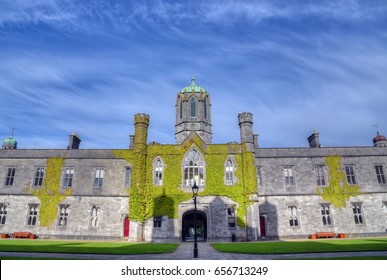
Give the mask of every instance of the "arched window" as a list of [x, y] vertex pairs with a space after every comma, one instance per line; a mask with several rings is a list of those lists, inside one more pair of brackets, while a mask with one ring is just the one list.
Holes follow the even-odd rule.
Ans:
[[154, 162], [153, 171], [153, 179], [154, 185], [159, 185], [160, 187], [163, 183], [163, 173], [164, 165], [161, 159], [159, 158]]
[[227, 186], [234, 185], [235, 183], [235, 178], [234, 174], [235, 168], [233, 161], [229, 158], [226, 160], [225, 167], [225, 181]]
[[196, 100], [195, 98], [191, 98], [190, 102], [191, 112], [190, 116], [192, 117], [196, 117]]
[[207, 118], [207, 103], [205, 98], [204, 101], [204, 118]]
[[181, 99], [180, 101], [180, 119], [182, 119], [183, 115], [183, 103]]
[[90, 226], [93, 228], [97, 228], [99, 224], [99, 223], [101, 208], [97, 206], [93, 205], [91, 209]]
[[183, 180], [184, 186], [188, 187], [192, 187], [193, 186], [195, 181], [198, 186], [204, 186], [204, 174], [205, 170], [204, 167], [204, 161], [203, 157], [199, 152], [194, 149], [191, 149], [186, 156], [183, 161]]

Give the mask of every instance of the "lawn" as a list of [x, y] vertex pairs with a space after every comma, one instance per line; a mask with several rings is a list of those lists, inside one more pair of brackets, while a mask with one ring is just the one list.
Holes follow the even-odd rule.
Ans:
[[114, 242], [70, 241], [58, 241], [36, 240], [0, 240], [0, 251], [7, 252], [35, 252], [58, 253], [67, 253], [90, 254], [144, 254], [167, 253], [173, 252], [178, 245], [171, 243], [140, 243], [118, 242]]
[[335, 239], [299, 241], [277, 241], [271, 242], [267, 241], [263, 242], [249, 242], [227, 243], [215, 243], [211, 245], [216, 249], [221, 252], [223, 252], [253, 254], [275, 254], [298, 253], [327, 252], [340, 252], [363, 251], [387, 251], [387, 238], [371, 238], [369, 239]]

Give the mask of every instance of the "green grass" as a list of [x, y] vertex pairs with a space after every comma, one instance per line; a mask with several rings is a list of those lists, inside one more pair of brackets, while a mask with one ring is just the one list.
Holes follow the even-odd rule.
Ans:
[[0, 240], [0, 251], [7, 252], [33, 252], [56, 253], [94, 254], [139, 254], [145, 254], [166, 253], [173, 252], [177, 246], [177, 244], [169, 243], [140, 243], [118, 242], [97, 242], [65, 241], [27, 240]]
[[325, 240], [295, 241], [257, 242], [235, 243], [217, 243], [211, 244], [215, 249], [221, 252], [252, 254], [276, 254], [299, 253], [326, 252], [336, 252], [369, 251], [376, 251], [387, 250], [387, 238], [373, 238], [371, 239], [345, 239], [333, 240], [329, 239]]
[[276, 260], [387, 260], [387, 256], [354, 256], [352, 257], [339, 257], [321, 258], [291, 258], [283, 259], [281, 258]]

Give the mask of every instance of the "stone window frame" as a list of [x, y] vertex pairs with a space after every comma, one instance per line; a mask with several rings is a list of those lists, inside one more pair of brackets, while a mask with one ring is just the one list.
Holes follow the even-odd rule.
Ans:
[[27, 221], [27, 226], [29, 226], [34, 227], [32, 226], [37, 226], [38, 222], [39, 211], [40, 209], [40, 204], [38, 203], [30, 203], [28, 204]]
[[300, 226], [300, 209], [298, 204], [294, 203], [292, 204], [287, 204], [286, 207], [287, 214], [289, 218], [288, 219], [289, 224], [288, 225], [292, 228], [299, 228]]
[[[95, 166], [93, 172], [93, 189], [102, 189], [103, 187], [106, 170], [106, 167], [100, 166]], [[102, 177], [101, 175], [102, 172]]]
[[90, 213], [89, 228], [90, 228], [94, 229], [99, 228], [101, 218], [102, 208], [100, 205], [96, 204], [92, 204], [89, 208]]
[[158, 156], [154, 159], [153, 164], [153, 185], [156, 186], [163, 186], [163, 183], [165, 166], [164, 162], [160, 156]]
[[282, 170], [284, 178], [284, 183], [286, 188], [295, 188], [296, 186], [295, 173], [296, 169], [294, 165], [283, 165], [283, 170]]
[[334, 226], [333, 222], [332, 211], [332, 205], [329, 203], [320, 203], [320, 206], [321, 220], [324, 227], [332, 227]]
[[[75, 171], [75, 167], [73, 166], [67, 166], [63, 168], [63, 174], [62, 187], [65, 188], [71, 188], [73, 185]], [[73, 171], [69, 173], [67, 171]]]
[[190, 118], [196, 118], [197, 116], [197, 106], [198, 101], [196, 97], [194, 96], [193, 96], [189, 98], [189, 102], [190, 114], [189, 113]]
[[[183, 187], [187, 188], [191, 188], [194, 184], [195, 180], [197, 185], [200, 188], [205, 187], [206, 177], [206, 165], [204, 157], [199, 151], [197, 148], [193, 147], [186, 153], [182, 161], [182, 183]], [[191, 162], [194, 164], [190, 166], [190, 161], [186, 164], [189, 159], [190, 155], [191, 157], [193, 152], [197, 153], [192, 157], [192, 160], [199, 160], [198, 166], [196, 168], [195, 166], [195, 162]], [[191, 169], [192, 171], [192, 179], [191, 176]], [[195, 169], [197, 169], [197, 171], [195, 174]], [[186, 175], [186, 173], [188, 167], [188, 171]], [[200, 178], [200, 175], [202, 175], [202, 178]], [[187, 176], [188, 173], [188, 178]]]
[[328, 186], [328, 182], [327, 169], [326, 165], [320, 164], [322, 165], [315, 165], [314, 167], [316, 182], [317, 186]]
[[256, 166], [257, 172], [257, 187], [260, 188], [258, 187], [263, 187], [263, 181], [264, 183], [263, 176], [263, 171], [264, 173], [263, 167], [262, 165], [258, 165]]
[[58, 207], [58, 227], [63, 228], [67, 227], [69, 219], [68, 219], [70, 211], [70, 204], [59, 204]]
[[161, 228], [162, 226], [162, 221], [163, 219], [162, 218], [164, 217], [160, 216], [154, 216], [153, 219], [153, 227], [156, 228]]
[[126, 188], [130, 188], [131, 183], [132, 171], [132, 166], [125, 166], [124, 169], [124, 187]]
[[385, 218], [386, 224], [387, 222], [387, 201], [383, 201], [382, 203], [382, 207], [384, 210]]
[[356, 226], [364, 226], [365, 224], [364, 211], [364, 207], [362, 202], [351, 202], [351, 208], [354, 220], [354, 222]]
[[357, 179], [356, 172], [356, 165], [352, 164], [348, 164], [344, 165], [344, 170], [346, 178], [347, 183], [350, 185], [356, 185], [358, 181]]
[[0, 203], [0, 226], [1, 226], [5, 225], [7, 220], [9, 209], [9, 203]]
[[228, 205], [226, 209], [227, 218], [227, 222], [228, 228], [235, 229], [236, 227], [236, 219], [237, 215], [236, 214], [236, 210], [234, 205]]
[[4, 187], [10, 187], [14, 186], [15, 182], [16, 173], [17, 167], [15, 166], [7, 166], [5, 172], [5, 174]]
[[385, 168], [384, 164], [376, 164], [375, 163], [374, 168], [376, 175], [377, 180], [379, 185], [385, 185], [387, 184]]
[[236, 165], [234, 160], [230, 157], [228, 157], [225, 162], [224, 165], [224, 182], [226, 186], [234, 186], [236, 182], [236, 178], [235, 174], [237, 166]]
[[35, 168], [34, 166], [34, 175], [32, 185], [35, 188], [42, 187], [43, 185], [44, 180], [46, 172], [46, 171], [45, 167], [40, 166], [36, 166]]

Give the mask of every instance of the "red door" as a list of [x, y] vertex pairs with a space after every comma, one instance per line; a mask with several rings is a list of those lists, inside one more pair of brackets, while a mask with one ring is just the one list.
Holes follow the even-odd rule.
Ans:
[[130, 220], [126, 217], [124, 221], [124, 237], [129, 237], [130, 221]]
[[261, 236], [266, 236], [266, 220], [264, 216], [260, 216], [260, 228]]

